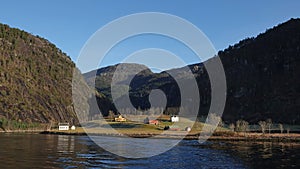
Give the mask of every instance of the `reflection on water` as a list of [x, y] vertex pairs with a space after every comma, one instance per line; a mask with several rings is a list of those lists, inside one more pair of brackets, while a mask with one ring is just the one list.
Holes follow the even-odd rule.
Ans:
[[[86, 136], [41, 135], [37, 134], [0, 134], [0, 168], [92, 168], [294, 168], [299, 168], [298, 159], [300, 156], [299, 152], [300, 148], [299, 144], [292, 144], [284, 143], [284, 144], [265, 142], [258, 143], [244, 142], [207, 142], [201, 145], [196, 141], [182, 141], [175, 147], [163, 154], [149, 158], [139, 159], [130, 159], [119, 157], [100, 148]], [[117, 138], [111, 137], [107, 137], [105, 141], [112, 141]], [[154, 147], [156, 145], [144, 145]], [[120, 149], [125, 148], [120, 145]]]
[[263, 159], [267, 159], [272, 157], [272, 143], [270, 142], [264, 142], [263, 145], [263, 150], [262, 148], [263, 153], [262, 157]]
[[227, 152], [233, 156], [235, 156], [242, 160], [245, 165], [251, 168], [299, 168], [298, 159], [300, 156], [300, 143], [283, 143], [261, 142], [227, 142], [223, 145], [213, 144], [209, 146], [203, 146], [206, 148], [221, 150]]
[[[146, 158], [154, 156], [165, 152], [169, 150], [175, 146], [181, 140], [172, 139], [146, 138], [142, 138], [120, 137], [114, 137], [112, 140], [112, 137], [104, 136], [91, 136], [90, 138], [98, 145], [99, 145], [106, 150], [113, 153], [124, 157], [131, 158]], [[151, 146], [154, 145], [156, 146]]]
[[59, 135], [58, 134], [57, 150], [57, 152], [62, 153], [73, 153], [74, 151], [74, 138], [75, 136]]

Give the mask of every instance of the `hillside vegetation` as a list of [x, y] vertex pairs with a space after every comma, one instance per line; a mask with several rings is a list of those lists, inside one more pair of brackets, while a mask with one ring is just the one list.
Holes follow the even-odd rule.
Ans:
[[[256, 123], [262, 120], [271, 119], [277, 123], [300, 124], [300, 79], [300, 19], [293, 19], [272, 28], [254, 38], [247, 38], [232, 46], [218, 53], [218, 57], [222, 60], [226, 76], [227, 84], [227, 100], [223, 116], [223, 120], [228, 123], [235, 123], [238, 119], [243, 119], [252, 123]], [[167, 108], [164, 112], [166, 114], [176, 114], [180, 105], [180, 92], [173, 78], [167, 72], [155, 73], [149, 71], [137, 74], [130, 83], [130, 98], [134, 106], [143, 110], [148, 110], [150, 105], [148, 100], [151, 89], [160, 89], [164, 91], [168, 99]], [[200, 92], [200, 102], [199, 117], [205, 117], [209, 109], [211, 99], [210, 95], [211, 91], [208, 75], [203, 63], [189, 65], [190, 70], [192, 71], [197, 80]], [[104, 94], [111, 99], [110, 88], [111, 80], [117, 65], [97, 69], [97, 77], [90, 77], [90, 73], [85, 74], [86, 81], [93, 82], [96, 80], [96, 90]], [[184, 78], [186, 73], [182, 68], [169, 70], [177, 73], [175, 74], [180, 78]], [[214, 62], [215, 56], [205, 62]], [[137, 66], [128, 64], [127, 67], [130, 68]], [[106, 116], [108, 111], [103, 111]], [[127, 110], [133, 112], [135, 110]]]
[[3, 121], [11, 120], [21, 123], [39, 123], [64, 122], [77, 123], [77, 119], [72, 106], [72, 90], [71, 86], [73, 70], [75, 68], [75, 64], [71, 61], [69, 57], [54, 45], [45, 39], [30, 34], [21, 30], [9, 27], [8, 25], [0, 24], [0, 118]]

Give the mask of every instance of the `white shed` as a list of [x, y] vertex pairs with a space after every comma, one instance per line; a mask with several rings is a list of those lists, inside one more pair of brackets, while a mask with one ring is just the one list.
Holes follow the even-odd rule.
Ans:
[[170, 118], [171, 122], [179, 122], [179, 117], [177, 116], [171, 116], [171, 120]]
[[58, 124], [59, 130], [69, 130], [69, 123], [60, 123]]

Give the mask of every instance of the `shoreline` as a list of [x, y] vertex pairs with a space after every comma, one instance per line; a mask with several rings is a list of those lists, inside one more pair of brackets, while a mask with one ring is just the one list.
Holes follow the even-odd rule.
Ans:
[[[183, 139], [182, 133], [177, 133], [175, 132], [171, 134], [167, 134], [143, 133], [117, 133], [119, 134], [102, 132], [94, 133], [88, 133], [80, 131], [81, 132], [71, 131], [62, 131], [54, 130], [50, 131], [44, 130], [11, 130], [9, 131], [0, 131], [0, 133], [6, 134], [17, 133], [26, 133], [39, 134], [62, 135], [87, 136], [89, 135], [94, 136], [120, 137], [143, 138], [168, 139], [172, 139], [195, 140], [199, 140], [200, 133], [187, 134]], [[246, 135], [242, 133], [230, 132], [216, 132], [206, 140], [211, 141], [235, 141], [258, 142], [275, 142], [282, 143], [280, 142], [286, 143], [293, 142], [300, 143], [300, 134], [298, 133], [283, 134], [277, 133], [266, 134], [258, 133], [247, 133]]]
[[38, 133], [39, 134], [45, 131], [46, 130], [38, 129], [36, 130], [5, 130], [7, 131], [0, 130], [0, 133]]
[[[206, 140], [211, 141], [240, 141], [259, 142], [299, 142], [300, 144], [300, 134], [264, 134], [264, 135], [260, 133], [249, 133], [248, 135], [244, 136], [244, 134], [234, 133], [235, 134], [230, 136], [225, 134], [223, 135], [213, 135], [211, 136]], [[93, 133], [77, 132], [73, 132], [51, 131], [43, 131], [38, 134], [66, 135], [85, 136], [89, 135], [94, 136], [99, 136], [120, 137], [142, 138], [172, 139], [181, 139], [183, 135], [177, 134], [165, 134], [159, 135], [151, 133], [145, 133], [141, 134], [137, 133], [133, 134], [128, 134], [122, 133], [124, 134], [102, 133]], [[197, 134], [188, 134], [182, 139], [185, 140], [199, 140], [199, 133]]]

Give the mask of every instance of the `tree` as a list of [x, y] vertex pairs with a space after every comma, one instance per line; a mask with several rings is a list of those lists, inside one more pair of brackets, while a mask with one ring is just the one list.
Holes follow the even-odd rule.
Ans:
[[266, 127], [267, 125], [266, 121], [259, 121], [258, 123], [261, 128], [262, 133], [265, 134]]
[[0, 119], [0, 127], [4, 132], [5, 130], [3, 126], [3, 123]]
[[150, 122], [149, 117], [146, 117], [144, 120], [144, 124], [149, 124], [149, 120]]
[[109, 110], [108, 117], [110, 119], [113, 121], [115, 117], [115, 115], [113, 111], [111, 110]]
[[249, 129], [249, 123], [246, 121], [242, 120], [241, 127], [242, 125], [242, 130], [245, 134]]
[[50, 123], [51, 124], [47, 125], [47, 131], [50, 131], [52, 127], [53, 123], [52, 119], [51, 121], [50, 119]]
[[247, 132], [249, 128], [249, 123], [247, 121], [243, 120], [238, 120], [236, 123], [236, 130], [242, 132]]
[[290, 132], [290, 128], [289, 127], [285, 130], [287, 130], [287, 134], [291, 133]]
[[155, 108], [152, 107], [148, 110], [149, 114], [147, 115], [154, 116], [155, 114]]
[[232, 132], [233, 130], [234, 132], [235, 126], [232, 122], [229, 126], [229, 128]]
[[271, 132], [272, 124], [272, 120], [271, 119], [267, 119], [266, 121], [269, 132], [270, 135]]
[[282, 134], [284, 129], [282, 124], [280, 122], [279, 127], [281, 134]]
[[210, 113], [207, 118], [208, 118], [208, 123], [212, 125], [219, 125], [222, 120], [220, 116], [214, 113]]
[[238, 120], [237, 122], [236, 120], [235, 131], [240, 132], [241, 130], [241, 120]]
[[220, 128], [224, 127], [225, 124], [224, 123], [220, 117], [220, 120], [218, 124], [218, 127], [222, 127]]

